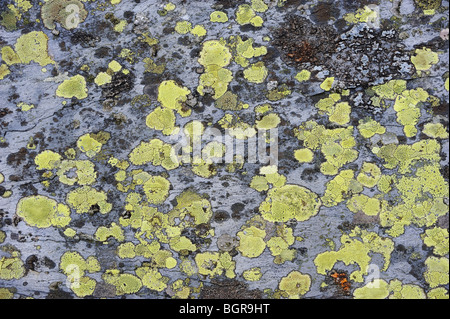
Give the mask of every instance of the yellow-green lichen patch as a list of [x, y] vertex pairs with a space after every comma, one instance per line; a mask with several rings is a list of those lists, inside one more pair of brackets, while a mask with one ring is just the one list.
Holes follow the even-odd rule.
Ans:
[[433, 65], [438, 63], [439, 62], [439, 58], [438, 54], [432, 51], [432, 50], [428, 48], [425, 48], [421, 49], [416, 49], [415, 54], [416, 55], [411, 57], [411, 61], [414, 65], [416, 69], [418, 72], [422, 71], [426, 71], [430, 69]]
[[188, 21], [179, 21], [176, 23], [175, 30], [176, 32], [180, 34], [185, 34], [189, 33], [192, 29], [192, 24]]
[[84, 99], [88, 96], [87, 91], [86, 82], [85, 78], [81, 75], [76, 75], [68, 79], [63, 81], [57, 88], [56, 95], [60, 97], [70, 99], [74, 97], [78, 99]]
[[268, 75], [268, 70], [265, 66], [263, 62], [257, 62], [248, 68], [244, 70], [244, 78], [248, 80], [249, 82], [254, 83], [263, 83], [267, 77]]
[[314, 158], [314, 154], [310, 149], [304, 148], [303, 149], [299, 149], [294, 152], [294, 155], [295, 159], [301, 163], [308, 163], [312, 162]]
[[253, 267], [244, 271], [242, 275], [245, 280], [250, 281], [259, 281], [263, 275], [261, 268], [257, 267]]
[[254, 48], [253, 46], [254, 42], [254, 38], [249, 38], [245, 41], [239, 36], [236, 37], [232, 36], [229, 40], [229, 44], [235, 52], [234, 61], [238, 64], [243, 67], [248, 67], [250, 63], [249, 59], [267, 54], [267, 48], [264, 46]]
[[12, 257], [6, 257], [4, 256], [0, 258], [0, 279], [5, 280], [10, 280], [19, 279], [23, 277], [25, 273], [25, 269], [23, 261], [22, 261], [18, 252], [12, 252]]
[[425, 281], [429, 284], [431, 288], [435, 288], [439, 286], [449, 284], [449, 259], [444, 257], [439, 258], [431, 256], [427, 258], [425, 262], [426, 270], [423, 275], [425, 279]]
[[8, 66], [21, 63], [20, 57], [17, 54], [12, 47], [8, 46], [3, 46], [1, 50], [2, 59]]
[[267, 245], [273, 257], [275, 257], [274, 262], [276, 264], [282, 264], [287, 261], [293, 261], [296, 256], [296, 249], [288, 249], [295, 241], [295, 237], [293, 236], [293, 232], [292, 228], [288, 227], [285, 225], [280, 225], [276, 227], [276, 236], [271, 237], [269, 241], [267, 241]]
[[348, 13], [344, 15], [343, 19], [349, 23], [357, 24], [356, 23], [364, 22], [366, 23], [375, 21], [379, 19], [377, 11], [373, 10], [369, 6], [365, 6], [362, 8], [357, 9], [355, 13]]
[[94, 80], [95, 84], [96, 84], [99, 86], [100, 86], [111, 83], [112, 79], [112, 76], [106, 72], [101, 72], [100, 71]]
[[79, 137], [77, 141], [77, 146], [79, 150], [86, 154], [86, 156], [90, 157], [91, 158], [93, 157], [100, 152], [104, 143], [101, 142], [97, 139], [90, 133], [89, 133]]
[[215, 11], [210, 14], [210, 21], [213, 22], [224, 23], [228, 21], [228, 17], [226, 13], [222, 11]]
[[358, 194], [350, 198], [347, 202], [347, 206], [349, 210], [355, 213], [362, 212], [367, 215], [370, 216], [377, 216], [380, 211], [380, 202], [377, 198], [372, 198], [362, 194]]
[[279, 283], [279, 289], [282, 295], [290, 299], [298, 299], [302, 296], [306, 294], [310, 290], [311, 282], [311, 277], [307, 274], [303, 274], [297, 271], [291, 271], [287, 276], [282, 278]]
[[117, 255], [122, 259], [131, 259], [136, 257], [135, 246], [132, 242], [121, 243], [117, 248]]
[[361, 170], [357, 177], [357, 181], [359, 182], [364, 186], [370, 188], [376, 186], [381, 176], [381, 171], [379, 167], [375, 164], [374, 163], [364, 162], [362, 166]]
[[378, 122], [372, 119], [368, 118], [359, 121], [358, 129], [361, 135], [365, 138], [370, 138], [376, 134], [383, 134], [386, 132], [386, 128], [384, 127]]
[[64, 235], [70, 238], [71, 238], [75, 237], [77, 233], [76, 232], [75, 230], [71, 228], [67, 228], [67, 229], [63, 231]]
[[107, 283], [115, 286], [116, 290], [116, 295], [120, 296], [128, 294], [133, 294], [138, 292], [142, 287], [142, 283], [140, 279], [134, 275], [125, 273], [120, 273], [120, 271], [115, 269], [109, 269], [102, 275], [102, 279]]
[[136, 273], [138, 277], [142, 279], [142, 284], [146, 287], [152, 290], [158, 291], [162, 291], [166, 289], [169, 278], [167, 277], [162, 276], [162, 274], [157, 269], [145, 266], [144, 267], [140, 267], [136, 269]]
[[247, 4], [242, 4], [244, 5], [240, 5], [236, 11], [236, 22], [241, 25], [251, 24], [255, 27], [261, 27], [263, 24], [263, 20], [261, 17], [256, 15], [256, 13], [251, 6]]
[[77, 252], [73, 251], [66, 251], [62, 256], [60, 262], [60, 268], [67, 277], [67, 281], [70, 285], [69, 288], [79, 297], [83, 297], [87, 296], [92, 295], [95, 289], [97, 282], [93, 279], [84, 275], [86, 272], [93, 273], [100, 271], [100, 265], [98, 261], [94, 256], [90, 256], [85, 259]]
[[12, 288], [11, 290], [7, 288], [0, 288], [0, 300], [2, 300], [13, 299], [14, 295]]
[[36, 170], [51, 170], [59, 167], [60, 163], [63, 157], [59, 154], [50, 150], [47, 150], [40, 153], [35, 157], [34, 161], [37, 166]]
[[335, 263], [341, 261], [346, 265], [350, 265], [355, 264], [359, 266], [359, 270], [355, 271], [350, 274], [350, 279], [357, 282], [363, 282], [363, 275], [367, 275], [371, 258], [370, 253], [380, 253], [384, 258], [384, 265], [382, 269], [384, 271], [389, 267], [391, 254], [394, 248], [394, 242], [388, 238], [384, 238], [373, 232], [369, 232], [365, 230], [361, 230], [357, 226], [349, 235], [343, 234], [341, 238], [341, 248], [337, 251], [329, 251], [318, 254], [314, 261], [317, 268], [317, 272], [324, 275], [334, 267]]
[[231, 278], [235, 278], [234, 268], [235, 270], [235, 263], [232, 259], [228, 252], [223, 253], [215, 252], [206, 252], [202, 253], [198, 253], [195, 257], [195, 261], [198, 268], [198, 274], [208, 276], [211, 278], [222, 275], [224, 272], [226, 277]]
[[399, 193], [401, 201], [398, 205], [394, 206], [389, 205], [387, 201], [383, 203], [380, 215], [380, 222], [383, 227], [392, 227], [385, 232], [394, 237], [401, 235], [404, 231], [404, 227], [411, 224], [414, 224], [420, 227], [426, 226], [430, 227], [434, 225], [439, 217], [445, 215], [448, 211], [448, 205], [444, 203], [444, 198], [448, 196], [449, 186], [442, 176], [439, 170], [440, 164], [430, 164], [417, 168], [415, 175], [410, 176], [406, 175], [402, 176], [395, 185]]
[[98, 228], [94, 235], [97, 240], [102, 242], [106, 242], [109, 238], [114, 238], [118, 241], [120, 242], [124, 241], [124, 234], [123, 230], [120, 226], [115, 223], [111, 223], [110, 227], [102, 226]]
[[306, 147], [313, 151], [319, 148], [327, 161], [321, 164], [321, 172], [326, 175], [336, 175], [341, 167], [346, 164], [354, 161], [358, 156], [358, 151], [353, 149], [356, 145], [356, 141], [353, 135], [353, 127], [351, 126], [345, 128], [327, 129], [323, 126], [318, 124], [314, 121], [309, 121], [302, 124], [299, 128], [294, 130], [294, 133], [299, 140], [303, 141]]
[[325, 79], [320, 86], [321, 89], [325, 91], [330, 91], [333, 85], [335, 78], [333, 77], [329, 77]]
[[296, 75], [295, 78], [298, 82], [303, 82], [308, 81], [311, 77], [311, 72], [307, 70], [303, 70]]
[[74, 185], [76, 182], [80, 185], [90, 185], [96, 182], [97, 177], [97, 173], [95, 170], [95, 165], [91, 161], [85, 160], [65, 160], [61, 162], [57, 174], [60, 182], [67, 185]]
[[427, 297], [429, 299], [449, 299], [448, 290], [442, 287], [437, 288], [433, 289], [432, 289], [428, 292]]
[[41, 16], [45, 27], [49, 29], [56, 29], [55, 21], [56, 22], [66, 29], [69, 30], [75, 29], [81, 23], [86, 19], [88, 13], [85, 9], [83, 3], [79, 0], [50, 0], [45, 2], [41, 9]]
[[386, 299], [390, 293], [389, 288], [389, 284], [385, 280], [381, 279], [374, 279], [373, 281], [364, 286], [360, 288], [355, 289], [353, 295], [355, 299]]
[[268, 99], [271, 101], [278, 101], [289, 96], [292, 92], [286, 84], [282, 84], [276, 88], [268, 91], [266, 95], [267, 99]]
[[244, 257], [253, 258], [260, 256], [263, 252], [266, 247], [266, 243], [263, 241], [266, 235], [265, 231], [255, 227], [251, 226], [237, 233], [237, 237], [239, 238], [239, 245], [237, 249]]
[[217, 99], [221, 97], [228, 89], [228, 84], [233, 79], [232, 72], [224, 68], [231, 62], [232, 55], [224, 40], [211, 40], [203, 43], [203, 45], [198, 62], [205, 67], [205, 72], [200, 77], [199, 87], [198, 85], [197, 90], [202, 96], [204, 94], [204, 90], [208, 87], [214, 89], [214, 98]]
[[279, 116], [275, 113], [271, 113], [271, 114], [266, 115], [259, 120], [256, 121], [255, 125], [257, 129], [262, 130], [269, 130], [277, 127], [281, 122], [281, 120]]
[[438, 141], [433, 139], [426, 140], [423, 140], [410, 145], [400, 145], [390, 144], [377, 148], [371, 150], [380, 158], [384, 160], [383, 166], [388, 169], [393, 169], [398, 166], [398, 172], [401, 174], [410, 173], [412, 166], [422, 163], [423, 164], [430, 163], [428, 164], [438, 163], [440, 160], [439, 152], [440, 154], [441, 147]]
[[182, 221], [188, 214], [193, 220], [193, 224], [196, 225], [204, 224], [209, 222], [212, 216], [212, 211], [210, 202], [206, 199], [195, 193], [188, 190], [176, 197], [177, 205], [174, 209], [170, 214], [172, 219], [177, 217]]
[[315, 105], [321, 112], [319, 113], [324, 113], [328, 114], [330, 121], [337, 124], [342, 125], [349, 123], [350, 119], [351, 107], [348, 102], [344, 102], [336, 103], [341, 99], [341, 95], [334, 93], [328, 97], [321, 100]]
[[242, 105], [238, 102], [238, 96], [230, 91], [228, 91], [216, 100], [215, 106], [220, 109], [227, 111], [236, 111], [242, 109]]
[[26, 223], [33, 227], [44, 228], [52, 226], [61, 227], [68, 225], [71, 220], [70, 215], [70, 210], [66, 205], [58, 203], [54, 200], [44, 196], [38, 195], [23, 198], [17, 203], [16, 214], [24, 219]]
[[424, 234], [421, 235], [425, 245], [432, 247], [434, 247], [433, 253], [440, 256], [446, 256], [449, 252], [449, 233], [447, 229], [436, 227], [431, 229], [427, 229]]
[[192, 34], [198, 37], [202, 37], [206, 36], [207, 32], [207, 31], [203, 25], [195, 25], [190, 32]]
[[402, 282], [396, 279], [390, 281], [389, 286], [390, 292], [391, 290], [391, 294], [388, 299], [426, 299], [426, 295], [423, 289], [420, 287], [416, 285], [408, 284], [402, 284]]
[[98, 212], [102, 214], [106, 214], [110, 212], [112, 208], [111, 204], [107, 202], [107, 197], [106, 193], [102, 191], [98, 191], [90, 186], [84, 186], [79, 188], [75, 189], [68, 193], [66, 200], [69, 206], [73, 209], [79, 214], [91, 212], [92, 213]]
[[45, 66], [49, 64], [55, 64], [48, 54], [48, 38], [46, 34], [40, 31], [32, 31], [32, 32], [24, 34], [17, 39], [15, 46], [15, 50], [21, 62], [25, 64], [29, 64], [31, 62], [35, 62], [42, 66]]
[[158, 107], [146, 117], [146, 125], [150, 128], [162, 131], [163, 135], [170, 135], [174, 132], [175, 128], [175, 124], [176, 118], [173, 110], [166, 108]]
[[286, 185], [281, 187], [270, 189], [264, 202], [261, 204], [259, 209], [262, 215], [266, 220], [274, 222], [285, 222], [291, 219], [295, 219], [298, 221], [305, 221], [317, 214], [321, 205], [321, 201], [317, 195], [306, 188], [296, 185]]
[[428, 136], [437, 139], [435, 138], [444, 139], [448, 139], [449, 137], [449, 133], [448, 133], [446, 128], [440, 123], [428, 123], [424, 125], [423, 133]]
[[161, 166], [168, 170], [176, 169], [179, 165], [179, 163], [175, 151], [171, 145], [167, 144], [162, 141], [158, 139], [154, 139], [149, 142], [142, 142], [129, 154], [129, 158], [132, 164], [137, 165], [142, 165], [150, 163], [154, 166]]
[[256, 135], [256, 130], [249, 124], [241, 120], [239, 116], [232, 114], [227, 113], [223, 118], [218, 121], [218, 124], [223, 128], [227, 130], [228, 134], [238, 139], [243, 140], [252, 137]]
[[428, 92], [420, 88], [413, 90], [407, 90], [402, 93], [402, 95], [397, 96], [396, 101], [395, 99], [394, 109], [397, 113], [397, 122], [404, 126], [404, 132], [407, 137], [412, 137], [416, 135], [417, 131], [416, 125], [421, 115], [420, 107], [420, 103], [428, 100], [429, 96]]
[[17, 104], [17, 106], [22, 112], [26, 112], [36, 107], [32, 104], [27, 104], [23, 102], [21, 102]]
[[143, 189], [146, 197], [147, 202], [151, 204], [159, 204], [163, 203], [168, 196], [169, 195], [170, 183], [168, 180], [163, 177], [159, 176], [153, 176], [144, 172], [133, 177], [136, 185], [143, 185]]
[[0, 67], [0, 80], [2, 80], [6, 77], [11, 73], [7, 65], [5, 64], [1, 64]]
[[187, 96], [190, 94], [190, 90], [185, 87], [180, 87], [173, 79], [168, 81], [163, 81], [160, 85], [158, 89], [158, 100], [163, 107], [174, 110], [178, 111], [182, 116], [189, 116], [191, 112], [190, 113], [190, 109], [187, 113], [182, 111], [183, 107], [183, 103], [187, 100]]
[[251, 3], [252, 9], [255, 11], [260, 13], [265, 12], [268, 10], [268, 6], [265, 2], [264, 0], [252, 0]]

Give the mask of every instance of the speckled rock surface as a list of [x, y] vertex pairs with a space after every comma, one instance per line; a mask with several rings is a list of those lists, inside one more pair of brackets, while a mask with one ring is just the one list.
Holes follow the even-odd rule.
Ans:
[[[4, 0], [0, 4], [0, 299], [35, 298], [318, 298], [448, 298], [449, 272], [448, 250], [449, 150], [448, 118], [449, 84], [448, 0], [238, 0], [161, 0]], [[270, 162], [260, 155], [254, 161], [250, 152], [257, 143], [259, 151], [273, 150]], [[227, 135], [248, 152], [228, 154]], [[204, 133], [197, 153], [192, 131]], [[179, 142], [188, 135], [194, 144]]]

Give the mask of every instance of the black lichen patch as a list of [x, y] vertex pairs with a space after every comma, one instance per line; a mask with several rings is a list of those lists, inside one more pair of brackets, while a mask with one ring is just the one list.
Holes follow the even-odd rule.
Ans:
[[114, 99], [118, 97], [121, 93], [128, 92], [133, 89], [134, 85], [134, 78], [132, 74], [117, 73], [113, 75], [111, 82], [102, 86], [102, 96], [107, 99]]
[[338, 35], [332, 26], [317, 26], [307, 19], [297, 15], [290, 15], [280, 27], [273, 32], [273, 44], [282, 54], [282, 58], [285, 63], [297, 67], [301, 67], [307, 65], [323, 65], [326, 61], [331, 59], [331, 55], [335, 52], [337, 47]]
[[364, 25], [357, 25], [343, 34], [339, 34], [333, 26], [327, 25], [316, 25], [306, 18], [296, 15], [289, 15], [284, 23], [273, 32], [273, 44], [282, 54], [282, 58], [285, 63], [298, 69], [311, 69], [315, 66], [321, 66], [347, 87], [367, 86], [382, 83], [397, 77], [409, 78], [414, 70], [409, 56], [399, 39], [396, 29], [374, 29]]

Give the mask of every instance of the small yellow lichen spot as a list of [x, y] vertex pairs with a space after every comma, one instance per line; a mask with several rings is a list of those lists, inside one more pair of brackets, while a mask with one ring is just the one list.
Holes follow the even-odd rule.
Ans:
[[14, 295], [14, 294], [10, 289], [6, 288], [0, 288], [0, 300], [2, 300], [13, 299]]
[[15, 51], [9, 46], [5, 46], [1, 48], [1, 53], [3, 61], [8, 65], [12, 65], [16, 64], [21, 63], [21, 61], [19, 57]]
[[259, 281], [263, 275], [260, 268], [258, 267], [253, 267], [255, 268], [248, 269], [243, 272], [243, 276], [245, 280], [250, 281]]
[[0, 80], [2, 80], [11, 73], [7, 65], [5, 64], [1, 64], [0, 67]]
[[411, 61], [414, 65], [417, 71], [424, 71], [429, 70], [432, 66], [433, 65], [438, 63], [439, 62], [439, 58], [438, 54], [432, 51], [432, 50], [428, 48], [424, 48], [422, 49], [416, 49], [415, 53], [416, 55], [411, 57]]
[[194, 35], [198, 37], [202, 37], [206, 35], [207, 33], [207, 32], [203, 25], [197, 25], [189, 32]]
[[108, 64], [108, 68], [112, 70], [114, 73], [119, 72], [122, 68], [121, 64], [114, 60], [112, 61]]
[[67, 228], [64, 232], [64, 235], [70, 238], [74, 237], [76, 235], [76, 231], [75, 230], [71, 228]]
[[104, 72], [100, 72], [96, 77], [94, 81], [98, 86], [101, 86], [105, 84], [111, 83], [112, 77], [108, 73]]
[[327, 77], [319, 87], [325, 91], [330, 91], [333, 85], [335, 78], [333, 77]]
[[211, 22], [215, 22], [224, 23], [228, 21], [228, 17], [226, 13], [221, 11], [215, 11], [210, 14], [210, 20]]
[[159, 107], [147, 116], [146, 121], [146, 125], [151, 128], [162, 131], [164, 135], [170, 135], [174, 132], [175, 126], [175, 120], [176, 120], [174, 112], [172, 109]]
[[300, 163], [311, 163], [314, 158], [314, 153], [309, 149], [305, 148], [303, 149], [299, 149], [295, 151], [294, 156]]
[[86, 81], [84, 77], [80, 75], [76, 75], [66, 80], [58, 86], [56, 93], [57, 96], [70, 99], [74, 97], [78, 99], [83, 99], [88, 96], [87, 92]]
[[249, 82], [254, 83], [263, 83], [267, 77], [268, 75], [268, 70], [265, 66], [263, 62], [257, 62], [248, 68], [244, 70], [244, 76]]
[[167, 11], [171, 11], [175, 10], [176, 6], [176, 5], [170, 2], [164, 6], [164, 9]]
[[176, 23], [175, 30], [176, 32], [180, 34], [186, 34], [190, 32], [191, 32], [192, 28], [192, 23], [188, 21], [179, 21]]
[[178, 86], [176, 82], [172, 80], [167, 81], [163, 81], [160, 85], [158, 89], [158, 101], [166, 108], [175, 110], [180, 111], [182, 107], [182, 103], [186, 101], [187, 97], [190, 93], [190, 90], [187, 88]]
[[309, 80], [311, 77], [311, 72], [307, 70], [302, 70], [302, 71], [298, 73], [295, 77], [296, 80], [300, 82], [304, 82]]
[[35, 157], [34, 161], [37, 166], [37, 170], [49, 170], [57, 168], [59, 166], [62, 159], [61, 155], [50, 150], [47, 150], [40, 153]]
[[170, 269], [174, 269], [172, 268], [176, 267], [177, 263], [176, 259], [172, 257], [168, 257], [170, 258], [167, 258], [165, 262], [166, 268]]
[[114, 31], [118, 32], [119, 33], [123, 32], [125, 28], [128, 24], [126, 20], [120, 20], [119, 23], [114, 26]]
[[263, 1], [265, 0], [253, 0], [251, 1], [252, 5], [252, 9], [255, 11], [260, 13], [265, 12], [268, 10], [268, 5]]
[[78, 147], [80, 151], [84, 152], [88, 157], [93, 157], [102, 150], [102, 144], [96, 139], [94, 139], [89, 133], [80, 137], [77, 141], [77, 147]]
[[287, 276], [282, 278], [279, 284], [279, 289], [282, 293], [284, 295], [290, 299], [298, 299], [309, 291], [311, 284], [311, 278], [308, 274], [303, 274], [297, 271], [291, 271]]

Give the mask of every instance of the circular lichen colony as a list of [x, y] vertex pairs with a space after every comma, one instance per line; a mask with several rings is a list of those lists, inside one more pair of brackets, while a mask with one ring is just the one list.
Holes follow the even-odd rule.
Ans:
[[18, 204], [16, 212], [18, 216], [23, 218], [30, 226], [34, 226], [40, 228], [44, 228], [52, 226], [62, 227], [68, 225], [71, 219], [70, 216], [70, 209], [65, 205], [56, 203], [56, 201], [44, 196], [32, 196], [21, 199]]
[[321, 203], [320, 199], [316, 194], [305, 188], [297, 185], [285, 185], [284, 187], [269, 189], [266, 200], [260, 205], [260, 212], [266, 220], [274, 222], [285, 222], [294, 219], [298, 221], [303, 221], [307, 220], [318, 213]]

